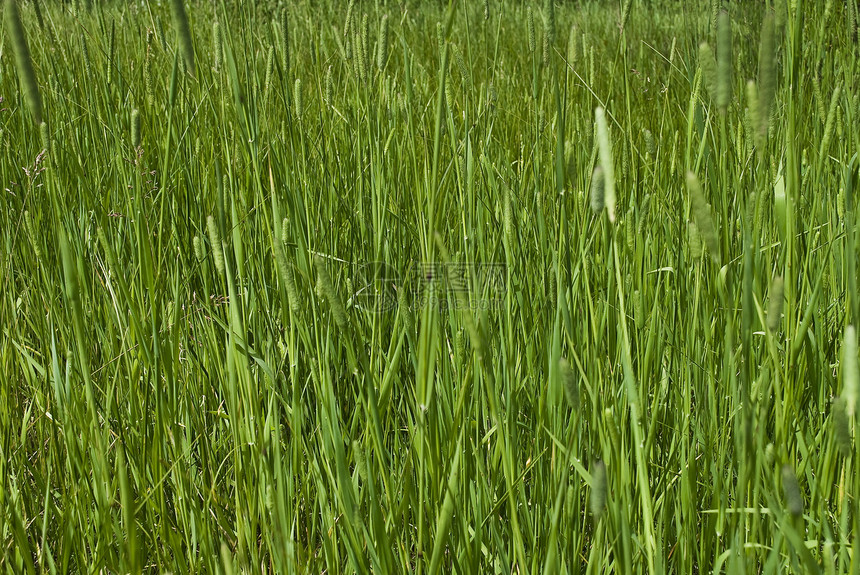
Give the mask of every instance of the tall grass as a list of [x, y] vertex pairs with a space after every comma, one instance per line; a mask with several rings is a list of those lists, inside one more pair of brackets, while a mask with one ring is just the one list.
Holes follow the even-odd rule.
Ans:
[[857, 568], [859, 474], [856, 231], [858, 121], [856, 1], [771, 3], [579, 2], [354, 2], [226, 3], [22, 3], [6, 1], [0, 53], [0, 242], [0, 571], [7, 573], [367, 573], [850, 573]]

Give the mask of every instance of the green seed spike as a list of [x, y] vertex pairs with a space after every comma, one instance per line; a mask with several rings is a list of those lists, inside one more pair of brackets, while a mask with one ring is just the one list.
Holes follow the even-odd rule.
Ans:
[[579, 390], [579, 379], [578, 375], [566, 359], [562, 358], [559, 361], [559, 372], [566, 399], [570, 408], [575, 410], [579, 408], [580, 397]]
[[595, 214], [599, 214], [605, 208], [605, 179], [602, 167], [598, 165], [595, 169], [592, 176], [591, 185], [590, 205], [592, 210]]
[[47, 123], [43, 121], [40, 125], [40, 136], [42, 144], [42, 148], [46, 153], [50, 153], [51, 148], [51, 144], [50, 131]]
[[578, 42], [576, 25], [572, 23], [568, 39], [567, 56], [567, 64], [572, 65], [576, 62], [578, 53]]
[[296, 78], [294, 86], [294, 109], [296, 117], [300, 123], [303, 115], [303, 113], [302, 83], [300, 78]]
[[845, 328], [843, 345], [842, 364], [842, 368], [843, 386], [841, 396], [846, 401], [846, 412], [849, 418], [854, 418], [856, 411], [856, 407], [858, 395], [858, 385], [860, 385], [860, 370], [858, 370], [858, 347], [855, 327], [850, 325]]
[[199, 236], [195, 235], [192, 242], [195, 256], [198, 262], [201, 263], [205, 260], [205, 250], [203, 244], [203, 242]]
[[838, 448], [844, 457], [849, 457], [853, 451], [853, 442], [851, 428], [851, 420], [848, 415], [847, 410], [847, 403], [844, 397], [838, 397], [834, 402], [832, 414], [832, 419], [836, 444]]
[[37, 261], [42, 261], [42, 254], [35, 227], [33, 223], [31, 215], [29, 211], [24, 211], [24, 217], [25, 225], [30, 241], [30, 246], [33, 250], [33, 252], [36, 257]]
[[180, 45], [186, 67], [191, 75], [195, 75], [194, 53], [190, 28], [183, 0], [171, 0], [170, 2], [175, 26], [176, 26]]
[[630, 15], [632, 0], [625, 0], [622, 10], [619, 28], [623, 33], [626, 29], [626, 25]]
[[768, 330], [772, 333], [776, 333], [780, 324], [782, 316], [784, 301], [784, 279], [780, 276], [774, 279], [771, 286], [769, 303], [767, 317]]
[[601, 461], [597, 461], [594, 465], [592, 476], [593, 481], [589, 503], [590, 511], [595, 523], [600, 519], [604, 511], [607, 497], [607, 477], [605, 464]]
[[223, 37], [220, 28], [220, 24], [216, 20], [213, 25], [214, 65], [215, 71], [221, 71], [223, 64], [223, 58], [224, 54], [223, 47]]
[[225, 272], [224, 256], [221, 242], [220, 233], [216, 222], [213, 216], [209, 215], [207, 219], [207, 229], [211, 245], [211, 249], [214, 263], [218, 273], [223, 275]]
[[713, 52], [708, 44], [703, 42], [699, 46], [699, 51], [698, 55], [699, 65], [702, 70], [702, 75], [704, 83], [710, 97], [716, 99], [717, 85], [717, 66]]
[[470, 72], [466, 64], [462, 53], [458, 47], [454, 44], [452, 44], [452, 49], [455, 61], [461, 76], [461, 80], [464, 90], [470, 90], [472, 85]]
[[732, 44], [731, 21], [727, 12], [723, 11], [718, 17], [717, 32], [717, 86], [716, 103], [723, 114], [724, 114], [732, 98]]
[[274, 70], [274, 46], [270, 45], [267, 54], [265, 75], [264, 79], [263, 100], [264, 104], [267, 102], [269, 97]]
[[379, 70], [383, 70], [388, 59], [388, 31], [389, 27], [388, 16], [387, 14], [382, 17], [380, 24], [380, 29], [378, 42], [377, 59], [377, 67]]
[[790, 465], [787, 464], [782, 466], [782, 477], [783, 489], [786, 501], [786, 510], [794, 517], [800, 517], [803, 513], [803, 501], [797, 479], [794, 471]]
[[131, 139], [132, 145], [135, 149], [139, 147], [141, 142], [141, 125], [140, 114], [137, 109], [133, 109], [131, 113]]
[[329, 65], [326, 71], [325, 78], [325, 100], [327, 104], [332, 105], [334, 91], [332, 71], [332, 67], [333, 66]]
[[719, 239], [711, 214], [711, 209], [704, 198], [699, 181], [694, 173], [688, 171], [687, 178], [687, 187], [690, 194], [692, 210], [694, 221], [710, 253], [714, 263], [719, 264], [721, 260], [721, 249]]
[[331, 308], [333, 318], [340, 329], [346, 329], [348, 321], [346, 311], [335, 288], [331, 278], [325, 266], [323, 259], [319, 256], [314, 256], [314, 262], [317, 272], [319, 285], [319, 289], [322, 295], [328, 302]]
[[279, 274], [282, 281], [288, 297], [290, 309], [297, 315], [300, 311], [299, 304], [298, 291], [296, 287], [295, 279], [292, 267], [286, 256], [284, 249], [280, 242], [275, 242], [274, 250]]
[[530, 52], [533, 53], [536, 51], [536, 32], [534, 19], [534, 15], [531, 7], [528, 7], [527, 12], [527, 24], [528, 46]]
[[[281, 11], [280, 18], [280, 39], [281, 63], [284, 73], [288, 72], [290, 68], [289, 23], [289, 15], [288, 10], [285, 6]], [[352, 7], [352, 1], [349, 6]]]
[[17, 0], [6, 0], [6, 19], [7, 31], [11, 39], [12, 48], [14, 52], [20, 81], [31, 112], [37, 124], [42, 124], [42, 102], [38, 86], [24, 27], [21, 18]]
[[611, 145], [605, 113], [603, 107], [597, 107], [595, 113], [597, 138], [599, 150], [600, 164], [602, 168], [605, 181], [604, 200], [610, 222], [615, 223], [616, 217], [616, 202], [614, 168], [614, 163]]
[[837, 85], [832, 93], [823, 136], [821, 142], [819, 152], [819, 166], [823, 163], [825, 156], [829, 150], [830, 145], [834, 131], [836, 113], [839, 103], [841, 92], [841, 86]]
[[543, 23], [544, 27], [543, 42], [543, 66], [549, 65], [552, 48], [555, 41], [556, 29], [556, 22], [554, 4], [554, 0], [546, 0], [544, 8], [544, 18]]

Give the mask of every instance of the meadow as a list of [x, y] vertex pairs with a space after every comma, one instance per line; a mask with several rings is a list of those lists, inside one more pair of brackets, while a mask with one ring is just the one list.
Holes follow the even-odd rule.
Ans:
[[0, 573], [678, 573], [860, 573], [858, 392], [856, 200], [860, 128], [857, 1], [790, 0], [747, 2], [445, 0], [240, 2], [4, 0], [0, 57]]

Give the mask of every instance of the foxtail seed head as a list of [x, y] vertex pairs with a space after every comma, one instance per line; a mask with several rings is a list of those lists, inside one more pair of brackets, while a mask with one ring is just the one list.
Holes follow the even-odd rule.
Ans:
[[131, 139], [132, 145], [135, 149], [139, 147], [141, 142], [141, 125], [140, 114], [138, 109], [133, 109], [131, 113]]
[[37, 124], [42, 124], [42, 103], [23, 24], [21, 18], [18, 6], [18, 0], [6, 0], [6, 19], [7, 29], [15, 56], [20, 82], [32, 114]]
[[607, 477], [605, 465], [602, 461], [597, 461], [594, 465], [592, 476], [593, 481], [591, 493], [589, 501], [589, 505], [592, 516], [595, 522], [598, 522], [603, 513], [605, 507], [607, 495]]
[[266, 67], [263, 94], [263, 103], [267, 102], [270, 91], [274, 70], [274, 47], [270, 45], [267, 54]]
[[527, 24], [528, 46], [530, 52], [534, 53], [536, 49], [536, 34], [533, 11], [532, 11], [531, 7], [528, 7], [527, 12]]
[[784, 493], [786, 501], [786, 510], [794, 517], [800, 517], [803, 512], [803, 501], [797, 479], [794, 471], [790, 465], [786, 464], [782, 466], [782, 480]]
[[195, 235], [192, 242], [193, 246], [193, 250], [196, 258], [199, 263], [202, 263], [205, 259], [205, 250], [202, 241], [199, 236]]
[[379, 70], [383, 70], [388, 59], [388, 29], [389, 25], [388, 20], [388, 15], [386, 14], [381, 18], [377, 55], [377, 66]]
[[767, 317], [768, 329], [774, 334], [779, 328], [782, 316], [784, 301], [784, 281], [782, 277], [778, 275], [773, 281], [771, 286]]
[[711, 214], [711, 208], [707, 203], [702, 192], [699, 180], [693, 172], [687, 172], [687, 187], [690, 194], [692, 211], [695, 223], [711, 255], [712, 260], [719, 265], [721, 259], [721, 249], [719, 239]]
[[699, 45], [699, 53], [698, 57], [704, 83], [709, 94], [712, 98], [716, 98], [717, 86], [717, 66], [713, 52], [708, 44], [704, 42]]
[[294, 109], [297, 120], [301, 122], [303, 114], [303, 108], [302, 85], [301, 78], [296, 78], [294, 85]]
[[461, 76], [461, 80], [464, 90], [470, 90], [472, 85], [470, 73], [468, 67], [467, 67], [462, 53], [456, 44], [452, 44], [452, 47], [454, 58]]
[[[285, 6], [281, 11], [280, 18], [280, 36], [282, 65], [284, 73], [288, 73], [290, 66], [289, 28], [288, 10]], [[352, 7], [352, 1], [349, 6]]]
[[328, 302], [330, 306], [335, 322], [340, 329], [345, 329], [347, 326], [347, 316], [346, 311], [335, 288], [331, 278], [325, 266], [323, 259], [319, 256], [314, 256], [314, 262], [317, 272], [319, 286], [319, 290]]
[[560, 377], [563, 387], [565, 396], [569, 406], [572, 409], [578, 409], [580, 400], [578, 375], [566, 359], [563, 358], [559, 360], [559, 369]]
[[214, 68], [216, 71], [220, 71], [223, 64], [223, 39], [220, 28], [220, 24], [217, 21], [213, 23], [213, 34], [214, 56]]
[[599, 152], [600, 162], [605, 180], [604, 201], [610, 221], [614, 224], [616, 217], [616, 201], [615, 188], [614, 165], [610, 138], [604, 109], [601, 106], [595, 109], [596, 126], [596, 130]]
[[209, 236], [214, 264], [218, 273], [223, 275], [225, 272], [225, 266], [224, 257], [219, 230], [216, 222], [213, 216], [209, 215], [207, 219], [207, 231]]
[[848, 415], [847, 410], [847, 403], [844, 397], [838, 397], [833, 404], [832, 420], [834, 429], [834, 434], [837, 446], [844, 457], [850, 456], [853, 451], [853, 443], [851, 427], [851, 420]]
[[596, 214], [599, 214], [605, 208], [605, 179], [602, 167], [599, 165], [595, 167], [592, 177], [590, 201], [591, 210]]
[[333, 84], [332, 67], [330, 64], [326, 71], [325, 80], [325, 99], [327, 104], [332, 105], [333, 97]]
[[42, 121], [40, 125], [40, 136], [42, 144], [42, 148], [46, 153], [50, 154], [51, 148], [51, 141], [49, 128], [46, 122]]
[[860, 384], [860, 371], [858, 371], [858, 347], [855, 327], [850, 325], [845, 328], [842, 359], [843, 367], [843, 386], [841, 396], [846, 402], [846, 412], [850, 419], [855, 416], [858, 393], [858, 384]]
[[717, 105], [724, 114], [732, 98], [732, 44], [731, 21], [727, 12], [722, 11], [718, 17], [717, 32]]
[[274, 247], [276, 262], [280, 278], [287, 293], [289, 306], [293, 313], [297, 314], [300, 310], [299, 305], [298, 292], [292, 267], [286, 256], [282, 243], [276, 240]]
[[195, 75], [194, 53], [189, 23], [183, 0], [172, 0], [170, 2], [174, 20], [177, 30], [181, 49], [186, 66], [191, 75]]

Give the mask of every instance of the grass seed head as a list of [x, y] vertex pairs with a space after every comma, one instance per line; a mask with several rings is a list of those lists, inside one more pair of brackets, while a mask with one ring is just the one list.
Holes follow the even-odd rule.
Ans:
[[194, 53], [190, 28], [183, 0], [170, 0], [171, 9], [176, 27], [185, 65], [192, 76], [195, 74], [195, 70]]
[[298, 121], [301, 122], [303, 115], [304, 110], [303, 107], [302, 86], [302, 82], [300, 78], [296, 78], [294, 85], [294, 107], [295, 115]]
[[845, 328], [843, 347], [842, 364], [843, 374], [843, 384], [841, 396], [846, 402], [846, 412], [851, 419], [855, 416], [858, 393], [858, 384], [860, 384], [860, 372], [858, 369], [858, 347], [855, 327], [850, 325]]
[[224, 257], [220, 234], [217, 223], [214, 217], [210, 215], [207, 219], [207, 230], [211, 245], [211, 252], [216, 269], [218, 273], [223, 275], [225, 272], [225, 266]]
[[580, 399], [579, 386], [579, 376], [574, 369], [565, 358], [559, 359], [559, 369], [560, 377], [563, 387], [565, 396], [570, 408], [575, 410], [579, 408]]
[[347, 325], [347, 316], [346, 311], [335, 288], [332, 280], [325, 266], [324, 260], [319, 256], [314, 256], [314, 262], [317, 272], [319, 291], [323, 297], [327, 300], [331, 309], [333, 317], [337, 326], [342, 329], [346, 329]]
[[578, 54], [578, 44], [577, 29], [575, 24], [571, 24], [570, 32], [568, 37], [567, 58], [567, 64], [572, 65], [576, 62]]
[[131, 113], [131, 141], [133, 148], [137, 149], [140, 145], [141, 141], [141, 125], [140, 114], [138, 109], [133, 109]]
[[717, 88], [717, 66], [713, 52], [708, 44], [704, 42], [699, 45], [699, 52], [698, 57], [699, 65], [702, 71], [702, 77], [706, 88], [709, 94], [712, 98], [716, 98]]
[[536, 32], [534, 19], [534, 15], [531, 7], [529, 6], [527, 9], [527, 29], [528, 47], [530, 52], [533, 53], [536, 51]]
[[325, 99], [327, 104], [332, 105], [333, 98], [334, 94], [333, 77], [332, 72], [332, 67], [330, 64], [326, 70], [324, 86], [325, 84]]
[[49, 128], [47, 123], [43, 121], [40, 125], [40, 136], [42, 145], [42, 149], [47, 153], [50, 154], [51, 148], [51, 141]]
[[42, 101], [37, 82], [30, 51], [27, 40], [18, 5], [18, 0], [7, 0], [5, 8], [7, 31], [11, 39], [11, 43], [15, 56], [20, 82], [31, 113], [37, 124], [42, 124]]
[[202, 263], [205, 259], [205, 251], [202, 240], [199, 236], [195, 235], [192, 242], [193, 246], [193, 250], [196, 258], [199, 263]]
[[213, 56], [214, 60], [214, 69], [217, 71], [221, 71], [223, 64], [223, 37], [221, 31], [219, 22], [215, 21], [213, 24], [213, 28], [212, 32], [213, 36], [213, 46], [214, 52]]
[[829, 150], [831, 140], [834, 132], [836, 113], [839, 104], [839, 100], [841, 93], [841, 86], [837, 85], [832, 93], [829, 109], [827, 115], [824, 133], [820, 144], [819, 155], [819, 162], [823, 162], [825, 156]]
[[778, 275], [773, 281], [771, 286], [767, 317], [768, 330], [772, 333], [776, 333], [780, 325], [783, 310], [784, 300], [784, 281], [782, 277]]
[[267, 52], [266, 67], [264, 80], [263, 99], [264, 104], [267, 102], [269, 97], [274, 70], [274, 46], [270, 45]]
[[389, 24], [388, 16], [387, 14], [382, 17], [380, 24], [380, 29], [378, 42], [377, 59], [377, 66], [379, 70], [383, 70], [388, 59], [388, 46]]
[[[280, 47], [282, 63], [281, 63], [284, 73], [288, 72], [290, 68], [289, 26], [289, 14], [286, 6], [282, 8], [280, 15]], [[352, 1], [349, 6], [352, 7]]]
[[717, 32], [717, 92], [716, 96], [717, 104], [723, 114], [724, 114], [732, 98], [732, 44], [731, 21], [727, 12], [723, 10], [718, 17]]
[[616, 218], [616, 202], [614, 168], [614, 162], [605, 111], [601, 106], [595, 109], [596, 131], [599, 152], [600, 164], [603, 170], [603, 174], [605, 182], [604, 187], [604, 201], [610, 221], [614, 223]]
[[274, 250], [279, 276], [287, 293], [289, 306], [295, 315], [300, 312], [298, 293], [292, 266], [288, 260], [282, 243], [277, 241], [274, 244]]
[[835, 441], [838, 448], [844, 457], [848, 457], [853, 453], [852, 424], [851, 419], [847, 412], [847, 402], [844, 397], [837, 397], [833, 404], [832, 417]]
[[37, 261], [42, 262], [42, 253], [38, 236], [29, 211], [24, 211], [24, 218], [25, 226], [30, 242], [30, 246], [32, 249]]
[[697, 228], [701, 234], [701, 236], [710, 253], [712, 259], [715, 263], [719, 264], [721, 260], [721, 248], [719, 239], [711, 214], [711, 209], [705, 199], [698, 179], [694, 173], [688, 171], [687, 176], [687, 187], [690, 194], [693, 218]]
[[794, 517], [800, 517], [803, 513], [803, 501], [798, 482], [794, 471], [790, 465], [786, 464], [782, 466], [782, 480], [784, 493], [786, 501], [786, 510]]
[[605, 178], [603, 168], [599, 165], [595, 167], [592, 177], [591, 186], [590, 205], [592, 210], [595, 214], [599, 214], [605, 208]]
[[590, 511], [595, 522], [598, 522], [604, 511], [607, 497], [607, 477], [605, 465], [602, 461], [597, 461], [594, 465], [592, 476], [593, 482], [589, 503]]

